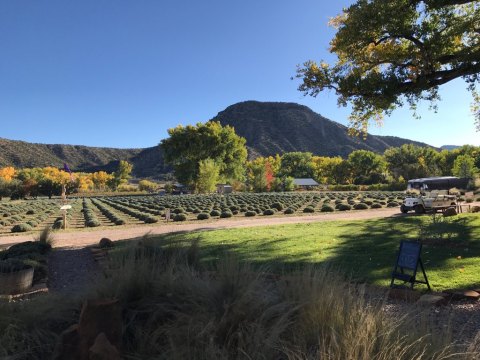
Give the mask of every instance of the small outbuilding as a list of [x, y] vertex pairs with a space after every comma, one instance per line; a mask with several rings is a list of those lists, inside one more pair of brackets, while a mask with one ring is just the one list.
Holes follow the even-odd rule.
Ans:
[[294, 185], [298, 188], [305, 189], [305, 190], [312, 189], [320, 185], [314, 179], [310, 178], [295, 178], [293, 181]]
[[220, 194], [228, 194], [233, 192], [233, 189], [231, 185], [225, 184], [218, 184], [216, 185], [217, 193]]

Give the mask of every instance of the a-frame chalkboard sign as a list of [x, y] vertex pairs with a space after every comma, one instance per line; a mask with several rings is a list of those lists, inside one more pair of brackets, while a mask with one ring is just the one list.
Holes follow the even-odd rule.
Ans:
[[[421, 243], [413, 241], [401, 241], [396, 263], [392, 273], [391, 287], [395, 287], [395, 280], [400, 280], [406, 283], [410, 283], [410, 287], [413, 289], [415, 283], [426, 284], [429, 290], [431, 290], [420, 256], [422, 245]], [[419, 264], [424, 277], [424, 281], [418, 280], [416, 279], [417, 271]]]

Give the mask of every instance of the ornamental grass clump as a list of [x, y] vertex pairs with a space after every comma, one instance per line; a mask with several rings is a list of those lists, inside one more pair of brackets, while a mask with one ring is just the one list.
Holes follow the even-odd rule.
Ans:
[[303, 266], [283, 277], [275, 277], [266, 269], [239, 262], [230, 254], [226, 253], [216, 262], [202, 262], [199, 240], [174, 244], [162, 238], [152, 239], [146, 239], [110, 257], [111, 275], [90, 292], [100, 298], [117, 298], [122, 307], [123, 329], [123, 353], [127, 358], [204, 359], [302, 359], [419, 360], [452, 358], [465, 360], [474, 359], [479, 344], [475, 342], [470, 345], [470, 355], [450, 345], [447, 334], [441, 328], [407, 313], [400, 317], [389, 317], [382, 309], [383, 302], [369, 299], [365, 286], [347, 283], [340, 273], [326, 267]]

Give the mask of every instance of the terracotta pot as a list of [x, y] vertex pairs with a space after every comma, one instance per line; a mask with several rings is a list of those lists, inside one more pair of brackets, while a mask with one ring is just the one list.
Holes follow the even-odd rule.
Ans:
[[0, 294], [16, 294], [24, 292], [30, 289], [32, 285], [34, 271], [33, 266], [22, 270], [13, 272], [5, 273], [0, 272]]

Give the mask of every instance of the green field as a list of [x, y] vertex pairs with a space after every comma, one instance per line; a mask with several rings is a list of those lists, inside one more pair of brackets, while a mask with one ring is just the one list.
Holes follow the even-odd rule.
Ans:
[[[476, 214], [467, 214], [446, 219], [437, 215], [434, 222], [432, 216], [416, 217], [404, 217], [357, 221], [337, 221], [317, 223], [259, 227], [176, 234], [156, 237], [153, 241], [173, 243], [189, 241], [198, 238], [202, 259], [207, 262], [223, 258], [227, 252], [243, 260], [256, 265], [265, 265], [273, 272], [289, 271], [310, 264], [327, 264], [355, 280], [385, 286], [389, 285], [391, 272], [395, 261], [400, 240], [405, 239], [413, 240], [422, 237], [423, 247], [422, 258], [433, 290], [458, 289], [480, 287], [480, 216]], [[427, 288], [420, 284], [418, 288]]]

